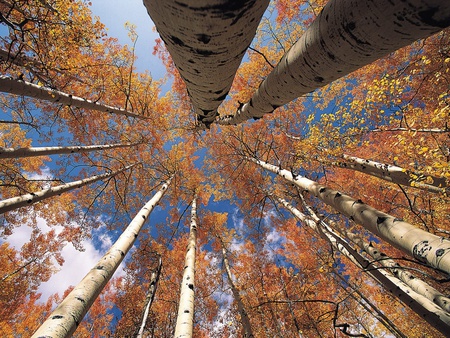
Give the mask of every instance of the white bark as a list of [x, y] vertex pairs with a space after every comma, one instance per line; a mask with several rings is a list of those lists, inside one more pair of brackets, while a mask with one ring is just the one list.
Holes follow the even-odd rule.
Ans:
[[109, 149], [131, 147], [141, 143], [133, 143], [131, 144], [110, 144], [102, 145], [80, 146], [74, 146], [46, 147], [41, 147], [11, 148], [6, 148], [0, 147], [0, 158], [18, 158], [38, 156], [45, 156], [50, 155], [65, 154], [82, 153]]
[[246, 308], [240, 294], [239, 288], [236, 286], [232, 278], [232, 275], [227, 255], [227, 250], [221, 238], [219, 237], [220, 242], [222, 247], [223, 260], [225, 269], [228, 279], [233, 295], [233, 297], [237, 304], [239, 313], [241, 318], [241, 322], [243, 326], [244, 334], [244, 338], [252, 338], [254, 337], [250, 322]]
[[170, 0], [160, 1], [144, 0], [144, 4], [185, 83], [199, 121], [207, 127], [216, 117], [217, 109], [228, 93], [238, 67], [255, 34], [259, 22], [269, 2], [268, 0], [246, 0], [236, 1], [214, 0]]
[[436, 289], [421, 279], [417, 277], [407, 270], [394, 260], [385, 254], [376, 249], [371, 243], [368, 243], [358, 236], [351, 233], [345, 233], [346, 236], [361, 249], [365, 251], [369, 255], [378, 263], [384, 267], [416, 292], [422, 295], [439, 306], [448, 313], [450, 313], [450, 298], [446, 296]]
[[0, 92], [8, 93], [16, 95], [29, 97], [37, 99], [80, 108], [121, 115], [142, 119], [146, 119], [144, 115], [139, 115], [121, 108], [114, 107], [78, 97], [73, 95], [49, 88], [40, 86], [23, 80], [16, 80], [7, 76], [0, 75]]
[[147, 295], [146, 297], [144, 313], [142, 317], [141, 324], [137, 336], [136, 334], [136, 338], [142, 338], [143, 334], [146, 324], [150, 309], [154, 299], [158, 283], [161, 272], [162, 266], [162, 260], [161, 255], [159, 258], [157, 271], [152, 272], [151, 279]]
[[379, 237], [420, 261], [429, 265], [434, 268], [450, 273], [450, 241], [442, 237], [437, 236], [416, 227], [408, 223], [367, 205], [360, 200], [354, 199], [337, 191], [330, 189], [300, 175], [293, 177], [291, 172], [267, 163], [263, 161], [252, 158], [247, 159], [276, 174], [282, 177], [315, 196], [325, 203], [361, 225]]
[[30, 205], [37, 202], [63, 193], [95, 182], [104, 179], [112, 177], [122, 172], [131, 168], [137, 164], [133, 164], [116, 171], [94, 176], [80, 180], [71, 182], [32, 193], [26, 194], [20, 196], [7, 199], [0, 201], [0, 214], [22, 207]]
[[251, 99], [233, 115], [225, 116], [217, 121], [221, 124], [236, 124], [252, 118], [260, 118], [278, 107], [350, 73], [390, 53], [419, 39], [427, 37], [450, 25], [450, 2], [440, 0], [413, 0], [397, 1], [385, 0], [371, 1], [349, 0], [331, 0], [303, 35], [284, 56], [275, 68], [262, 83]]
[[99, 261], [82, 280], [57, 307], [34, 334], [32, 338], [51, 338], [70, 337], [74, 332], [93, 303], [112, 276], [134, 243], [146, 219], [162, 197], [170, 184], [170, 178], [151, 199], [145, 205], [134, 218], [122, 234], [110, 249]]
[[311, 228], [321, 237], [328, 241], [334, 249], [340, 252], [355, 264], [378, 281], [387, 290], [393, 294], [436, 329], [445, 334], [450, 333], [450, 314], [422, 295], [417, 293], [409, 286], [396, 277], [386, 271], [379, 269], [363, 257], [355, 250], [338, 234], [322, 221], [314, 214], [312, 215], [313, 219], [308, 217], [295, 208], [282, 198], [276, 197], [279, 202], [284, 206], [298, 219]]
[[195, 282], [195, 271], [196, 249], [197, 228], [196, 199], [197, 197], [195, 196], [192, 203], [191, 210], [191, 216], [190, 231], [185, 260], [183, 276], [181, 287], [178, 313], [174, 337], [177, 338], [192, 337], [193, 332], [195, 291], [194, 292]]
[[347, 169], [351, 169], [380, 178], [384, 180], [402, 185], [409, 186], [419, 189], [425, 190], [436, 193], [445, 193], [447, 187], [446, 178], [441, 178], [418, 174], [397, 166], [351, 156], [344, 154], [342, 157], [348, 162], [333, 162], [333, 165]]

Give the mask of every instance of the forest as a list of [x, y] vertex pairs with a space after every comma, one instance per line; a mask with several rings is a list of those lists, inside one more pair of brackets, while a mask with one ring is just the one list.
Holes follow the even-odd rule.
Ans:
[[[354, 0], [164, 0], [143, 0], [142, 8], [149, 16], [147, 31], [159, 33], [151, 48], [165, 69], [163, 78], [153, 78], [154, 64], [143, 71], [137, 68], [139, 36], [133, 21], [125, 25], [129, 43], [119, 42], [92, 11], [89, 0], [0, 0], [0, 337], [281, 337], [450, 337], [450, 2], [443, 0], [368, 1]], [[76, 282], [61, 284], [66, 275]], [[71, 266], [75, 260], [86, 272]]]

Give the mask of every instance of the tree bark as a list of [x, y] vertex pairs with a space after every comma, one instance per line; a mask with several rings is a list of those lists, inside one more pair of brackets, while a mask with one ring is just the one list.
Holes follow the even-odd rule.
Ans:
[[114, 107], [78, 97], [53, 89], [44, 87], [22, 80], [16, 80], [7, 76], [0, 75], [0, 92], [10, 93], [16, 95], [29, 97], [37, 99], [80, 108], [121, 115], [142, 119], [146, 119], [144, 115], [139, 115], [121, 108]]
[[447, 188], [447, 183], [445, 178], [435, 177], [427, 175], [422, 175], [394, 165], [391, 165], [344, 154], [342, 157], [347, 162], [333, 162], [332, 165], [342, 168], [355, 170], [366, 174], [371, 175], [390, 182], [402, 185], [424, 190], [435, 193], [445, 193]]
[[222, 117], [217, 122], [221, 124], [237, 124], [252, 118], [258, 119], [280, 106], [330, 83], [390, 53], [419, 39], [426, 38], [450, 25], [450, 5], [447, 1], [437, 0], [416, 0], [394, 1], [387, 0], [371, 1], [347, 0], [330, 0], [301, 38], [296, 42], [262, 83], [249, 101], [239, 108], [235, 114]]
[[[378, 281], [381, 285], [414, 311], [436, 329], [445, 334], [450, 333], [450, 314], [425, 297], [417, 293], [406, 284], [388, 272], [379, 269], [368, 261], [355, 250], [340, 236], [327, 225], [314, 215], [314, 219], [308, 217], [295, 208], [282, 198], [277, 197], [277, 200], [284, 206], [298, 219], [311, 228], [322, 238], [331, 244], [333, 248], [341, 253], [365, 272]], [[319, 221], [322, 226], [319, 227]]]
[[16, 209], [21, 207], [28, 206], [37, 202], [63, 193], [74, 189], [79, 188], [94, 182], [104, 179], [113, 177], [122, 172], [131, 168], [138, 163], [135, 163], [114, 172], [98, 175], [87, 178], [80, 180], [71, 182], [32, 193], [25, 194], [20, 196], [7, 199], [0, 201], [0, 214]]
[[194, 196], [191, 208], [191, 218], [190, 231], [186, 255], [182, 282], [181, 286], [179, 307], [174, 336], [176, 338], [192, 337], [193, 332], [195, 291], [194, 292], [195, 280], [195, 271], [196, 249], [197, 229], [196, 196]]
[[280, 176], [312, 194], [327, 204], [364, 227], [373, 233], [394, 246], [418, 260], [444, 272], [450, 273], [450, 241], [442, 237], [437, 236], [369, 206], [359, 200], [354, 199], [337, 191], [330, 189], [315, 182], [299, 175], [294, 178], [290, 171], [275, 166], [254, 158], [247, 158], [247, 159]]
[[241, 318], [241, 323], [243, 327], [244, 333], [244, 338], [253, 338], [255, 337], [253, 333], [247, 311], [240, 295], [240, 292], [238, 288], [235, 284], [232, 278], [232, 275], [227, 255], [227, 250], [221, 238], [219, 237], [220, 242], [222, 247], [223, 260], [225, 269], [228, 279], [233, 295], [233, 297], [237, 304], [239, 313]]
[[32, 337], [37, 338], [47, 337], [50, 338], [70, 337], [74, 332], [93, 303], [112, 276], [134, 243], [145, 221], [153, 209], [165, 193], [170, 183], [171, 179], [164, 183], [160, 189], [145, 205], [134, 218], [126, 229], [110, 249], [99, 261], [82, 280], [57, 307], [35, 333]]
[[141, 144], [139, 141], [138, 143], [118, 144], [95, 145], [87, 146], [82, 146], [40, 147], [14, 148], [6, 148], [0, 147], [0, 158], [22, 158], [27, 157], [42, 156], [64, 154], [82, 153], [103, 150], [118, 148], [122, 148], [135, 146]]
[[142, 338], [149, 312], [155, 296], [159, 278], [161, 274], [162, 264], [162, 259], [160, 255], [158, 262], [157, 270], [152, 272], [151, 279], [148, 291], [146, 297], [143, 316], [142, 315], [141, 325], [137, 334], [135, 338]]
[[186, 84], [187, 90], [196, 113], [198, 121], [208, 128], [216, 117], [218, 107], [227, 95], [239, 65], [256, 32], [257, 27], [268, 4], [269, 0], [248, 0], [236, 1], [214, 0], [210, 1], [204, 0], [189, 1], [185, 0], [174, 0], [158, 1], [144, 0], [145, 5], [181, 76]]

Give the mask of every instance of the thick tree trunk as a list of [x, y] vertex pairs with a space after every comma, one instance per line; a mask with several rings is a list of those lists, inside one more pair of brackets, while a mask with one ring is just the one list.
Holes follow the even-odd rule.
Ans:
[[7, 199], [0, 201], [0, 214], [22, 207], [30, 205], [37, 202], [63, 193], [74, 189], [79, 188], [94, 182], [115, 176], [120, 173], [131, 168], [137, 164], [133, 164], [123, 168], [117, 171], [94, 176], [80, 180], [71, 182], [32, 193], [26, 194], [20, 196]]
[[135, 241], [146, 219], [162, 197], [166, 191], [170, 183], [170, 178], [140, 211], [134, 218], [126, 229], [110, 249], [99, 261], [83, 279], [56, 308], [38, 330], [34, 333], [33, 338], [39, 338], [46, 337], [51, 338], [70, 337], [75, 331], [77, 327], [97, 297], [111, 278], [118, 267]]
[[300, 175], [294, 177], [290, 171], [275, 166], [254, 158], [246, 158], [259, 165], [263, 168], [277, 174], [296, 185], [302, 189], [306, 190], [327, 204], [364, 227], [379, 237], [420, 261], [429, 265], [434, 268], [450, 273], [450, 241], [442, 237], [437, 236], [416, 227], [406, 222], [378, 210], [367, 205], [360, 200], [354, 199], [337, 191], [330, 189]]
[[80, 146], [43, 147], [11, 148], [6, 148], [0, 147], [0, 158], [19, 158], [39, 156], [55, 155], [64, 154], [82, 153], [103, 150], [118, 148], [123, 148], [135, 146], [141, 144], [140, 143], [124, 144], [110, 144], [102, 145]]
[[195, 293], [194, 289], [195, 283], [195, 271], [196, 249], [197, 230], [196, 197], [194, 195], [191, 208], [191, 221], [189, 238], [185, 260], [183, 276], [181, 287], [179, 307], [174, 337], [177, 338], [192, 337], [193, 332], [194, 314], [194, 299]]
[[151, 306], [153, 302], [155, 296], [158, 283], [161, 274], [162, 264], [162, 259], [160, 255], [158, 262], [157, 270], [152, 272], [151, 279], [148, 291], [146, 297], [144, 309], [144, 312], [142, 316], [141, 325], [137, 334], [135, 338], [142, 338]]
[[282, 198], [277, 197], [277, 200], [284, 206], [298, 219], [311, 228], [321, 237], [330, 243], [333, 248], [340, 252], [360, 268], [379, 282], [383, 287], [394, 295], [406, 305], [423, 318], [433, 327], [446, 335], [450, 331], [450, 314], [425, 297], [417, 293], [406, 284], [388, 272], [379, 269], [368, 261], [355, 250], [340, 236], [318, 218], [314, 215], [314, 219], [308, 217], [295, 208]]
[[44, 87], [22, 80], [16, 80], [7, 76], [0, 75], [0, 92], [8, 93], [16, 95], [29, 97], [37, 99], [80, 108], [121, 115], [142, 119], [146, 119], [144, 115], [139, 115], [121, 108], [118, 108], [102, 104], [75, 96], [56, 90]]
[[447, 188], [447, 183], [445, 178], [436, 177], [418, 174], [397, 166], [351, 156], [344, 154], [343, 158], [346, 162], [333, 162], [332, 165], [343, 168], [354, 170], [377, 177], [390, 182], [419, 189], [425, 190], [436, 193], [445, 193]]
[[209, 127], [216, 117], [217, 109], [228, 93], [238, 67], [255, 34], [258, 25], [264, 12], [268, 5], [269, 0], [246, 0], [238, 1], [216, 0], [198, 0], [194, 1], [180, 0], [172, 0], [160, 1], [144, 0], [145, 5], [181, 76], [184, 80], [198, 119], [204, 126]]
[[450, 2], [440, 0], [413, 0], [397, 1], [385, 0], [371, 1], [349, 0], [331, 0], [303, 35], [284, 56], [275, 68], [262, 83], [251, 99], [233, 114], [219, 119], [219, 124], [236, 124], [252, 118], [260, 118], [278, 107], [350, 73], [390, 53], [419, 39], [427, 37], [450, 25]]
[[247, 311], [245, 307], [244, 303], [240, 295], [239, 288], [235, 284], [232, 278], [232, 275], [227, 255], [227, 250], [221, 238], [219, 237], [220, 242], [222, 247], [223, 261], [228, 280], [233, 294], [233, 297], [237, 304], [239, 313], [240, 315], [244, 333], [244, 338], [254, 338], [253, 332], [251, 326]]

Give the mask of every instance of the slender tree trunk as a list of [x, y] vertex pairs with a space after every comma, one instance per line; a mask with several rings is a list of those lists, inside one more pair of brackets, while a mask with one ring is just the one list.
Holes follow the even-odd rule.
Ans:
[[141, 325], [137, 334], [135, 338], [142, 338], [145, 327], [151, 306], [153, 302], [156, 292], [157, 287], [161, 272], [162, 266], [162, 259], [160, 255], [158, 262], [157, 270], [152, 272], [151, 279], [148, 291], [146, 297], [143, 316], [142, 315]]
[[44, 87], [22, 80], [16, 80], [7, 76], [0, 75], [0, 92], [10, 93], [15, 95], [31, 97], [37, 99], [80, 108], [121, 115], [142, 119], [146, 119], [145, 116], [136, 114], [123, 109], [102, 104], [75, 96], [56, 90]]
[[79, 188], [94, 182], [115, 176], [120, 173], [131, 168], [137, 164], [137, 163], [123, 168], [114, 172], [98, 175], [87, 178], [80, 180], [71, 182], [32, 193], [25, 194], [20, 196], [7, 199], [0, 201], [0, 214], [16, 209], [21, 207], [28, 206], [37, 202], [63, 193], [74, 189]]
[[135, 146], [141, 144], [141, 142], [136, 143], [120, 144], [93, 145], [89, 146], [82, 146], [40, 147], [12, 148], [6, 148], [0, 147], [0, 158], [19, 158], [50, 155], [65, 154], [82, 153], [103, 150], [118, 148], [123, 148]]
[[196, 112], [198, 121], [207, 127], [215, 120], [218, 107], [228, 94], [236, 72], [246, 51], [252, 40], [262, 16], [269, 3], [269, 0], [247, 0], [235, 1], [213, 0], [182, 1], [172, 0], [158, 1], [144, 0], [144, 3], [182, 78], [186, 84], [187, 90]]
[[[350, 297], [351, 297], [375, 317], [387, 330], [398, 338], [408, 338], [382, 311], [356, 287], [352, 286], [338, 271], [334, 270], [335, 274], [342, 282], [340, 286], [345, 289], [346, 284], [351, 290]], [[353, 292], [357, 294], [361, 299], [357, 299], [356, 296], [352, 294]]]
[[333, 162], [332, 165], [347, 169], [351, 169], [380, 178], [387, 181], [398, 184], [412, 187], [436, 193], [445, 193], [447, 188], [447, 183], [445, 178], [436, 177], [418, 174], [397, 166], [351, 156], [344, 154], [343, 158], [346, 162]]
[[232, 278], [232, 275], [227, 255], [227, 250], [221, 238], [219, 237], [220, 242], [222, 247], [223, 260], [225, 269], [228, 279], [233, 295], [233, 297], [237, 304], [239, 313], [241, 318], [241, 322], [243, 327], [244, 333], [244, 338], [254, 338], [253, 332], [251, 326], [247, 311], [243, 302], [242, 297], [241, 299], [239, 288], [235, 284]]
[[195, 271], [196, 249], [197, 229], [196, 196], [194, 196], [191, 208], [191, 219], [189, 239], [187, 249], [185, 260], [183, 276], [180, 294], [180, 299], [175, 331], [174, 338], [192, 337], [193, 332], [194, 314], [194, 300], [195, 293], [194, 289], [195, 283]]
[[294, 178], [290, 171], [275, 166], [254, 158], [246, 158], [259, 165], [263, 168], [277, 174], [301, 188], [307, 191], [351, 219], [365, 227], [365, 228], [396, 247], [420, 261], [440, 270], [450, 273], [450, 241], [441, 237], [432, 234], [394, 217], [369, 206], [359, 200], [354, 199], [337, 191], [330, 189], [315, 182], [299, 175]]
[[[417, 293], [396, 277], [385, 271], [379, 269], [368, 261], [355, 250], [342, 238], [328, 226], [314, 215], [315, 219], [311, 219], [295, 208], [282, 198], [277, 197], [277, 200], [291, 212], [295, 217], [314, 230], [321, 237], [331, 244], [333, 248], [345, 256], [361, 269], [379, 282], [383, 287], [394, 295], [406, 305], [423, 318], [433, 327], [446, 335], [450, 331], [450, 314], [423, 296]], [[319, 227], [318, 222], [322, 225]]]
[[170, 183], [170, 178], [160, 189], [145, 205], [134, 218], [126, 229], [110, 249], [99, 261], [76, 287], [69, 294], [50, 315], [48, 318], [34, 334], [32, 338], [39, 338], [46, 337], [50, 338], [70, 337], [74, 332], [93, 303], [112, 276], [134, 243], [146, 219], [162, 197], [166, 191]]
[[236, 124], [252, 118], [260, 118], [264, 115], [302, 95], [309, 93], [370, 63], [390, 53], [419, 39], [427, 37], [450, 25], [450, 6], [447, 1], [437, 0], [415, 0], [395, 1], [385, 0], [371, 1], [349, 0], [330, 0], [300, 39], [296, 42], [262, 83], [249, 102], [244, 104], [235, 114], [218, 119], [220, 124]]

